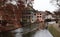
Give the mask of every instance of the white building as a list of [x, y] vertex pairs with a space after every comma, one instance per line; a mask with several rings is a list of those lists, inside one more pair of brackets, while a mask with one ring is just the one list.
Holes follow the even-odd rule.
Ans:
[[37, 18], [36, 15], [33, 15], [36, 13], [32, 12], [31, 20], [31, 24], [32, 23], [36, 22]]
[[[45, 19], [55, 19], [53, 16], [53, 14], [49, 14], [45, 16]], [[53, 24], [57, 22], [55, 21], [50, 21], [52, 22], [48, 22], [48, 24]], [[47, 11], [47, 13], [48, 13], [48, 12]]]

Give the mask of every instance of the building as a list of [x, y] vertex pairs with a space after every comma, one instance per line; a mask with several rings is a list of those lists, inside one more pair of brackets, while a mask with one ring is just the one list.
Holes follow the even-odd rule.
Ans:
[[22, 21], [25, 21], [26, 24], [26, 22], [30, 23], [34, 23], [36, 19], [36, 16], [34, 15], [35, 11], [34, 12], [33, 8], [29, 7], [29, 9], [26, 9], [22, 14]]
[[45, 19], [48, 21], [45, 21], [49, 24], [53, 24], [56, 23], [56, 17], [55, 19], [56, 16], [52, 13], [49, 11], [44, 11], [48, 14], [45, 16]]
[[45, 17], [45, 15], [46, 13], [42, 11], [38, 11], [34, 14], [37, 18], [37, 21], [42, 22], [44, 21]]
[[36, 11], [36, 13], [34, 14], [36, 17], [36, 22], [39, 23], [39, 27], [40, 29], [44, 29], [46, 27], [45, 20], [47, 13], [48, 12], [42, 11]]

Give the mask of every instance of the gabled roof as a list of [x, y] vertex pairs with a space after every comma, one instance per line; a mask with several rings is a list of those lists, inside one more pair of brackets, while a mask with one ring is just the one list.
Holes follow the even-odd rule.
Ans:
[[48, 14], [53, 14], [49, 11], [44, 11]]

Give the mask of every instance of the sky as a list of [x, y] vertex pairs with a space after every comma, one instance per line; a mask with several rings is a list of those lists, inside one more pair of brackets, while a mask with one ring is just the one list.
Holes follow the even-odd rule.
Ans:
[[33, 8], [36, 10], [40, 11], [44, 11], [47, 10], [52, 12], [56, 10], [58, 8], [56, 6], [52, 5], [53, 4], [49, 2], [52, 0], [34, 0]]

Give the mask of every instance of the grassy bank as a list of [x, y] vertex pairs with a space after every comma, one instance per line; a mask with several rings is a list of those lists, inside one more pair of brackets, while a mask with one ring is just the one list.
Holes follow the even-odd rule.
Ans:
[[53, 26], [49, 26], [48, 28], [51, 33], [54, 37], [60, 37], [60, 32], [57, 31]]

